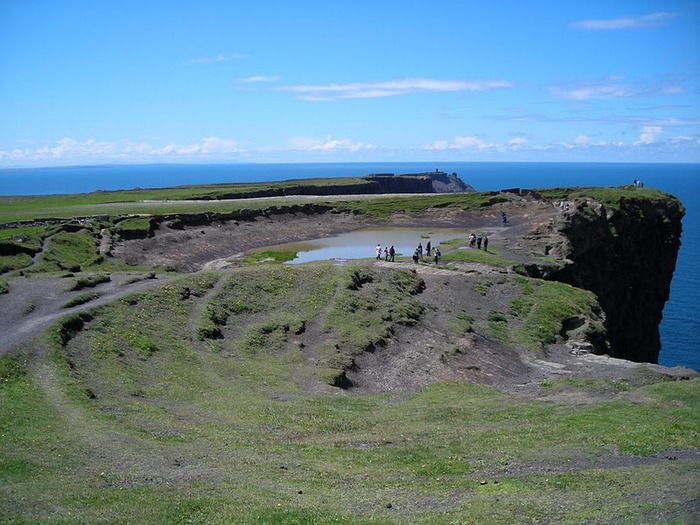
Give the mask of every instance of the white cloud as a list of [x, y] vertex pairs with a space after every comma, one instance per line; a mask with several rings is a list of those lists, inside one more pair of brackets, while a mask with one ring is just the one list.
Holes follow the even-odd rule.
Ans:
[[348, 139], [334, 139], [331, 135], [327, 135], [324, 139], [320, 139], [302, 136], [292, 137], [289, 141], [290, 149], [297, 151], [320, 152], [327, 152], [340, 151], [355, 152], [363, 150], [371, 150], [376, 149], [376, 146], [360, 142], [354, 142]]
[[620, 99], [644, 96], [657, 96], [662, 95], [666, 96], [678, 94], [683, 92], [682, 87], [671, 85], [632, 85], [623, 83], [621, 76], [611, 76], [606, 81], [585, 83], [569, 87], [565, 87], [555, 86], [550, 88], [550, 92], [554, 97], [579, 101], [592, 100], [605, 100]]
[[612, 83], [610, 84], [604, 84], [584, 86], [566, 89], [558, 87], [551, 88], [551, 92], [555, 97], [576, 100], [603, 99], [615, 99], [633, 97], [635, 93], [630, 87]]
[[203, 139], [201, 146], [201, 152], [204, 154], [215, 154], [238, 153], [240, 152], [237, 142], [233, 140], [210, 136]]
[[399, 96], [414, 93], [438, 92], [481, 91], [509, 88], [513, 85], [507, 81], [476, 81], [442, 80], [418, 78], [403, 79], [379, 82], [311, 85], [295, 85], [282, 87], [278, 90], [296, 93], [302, 100], [327, 101], [343, 99], [372, 98]]
[[[526, 137], [516, 137], [505, 143], [489, 142], [475, 136], [456, 136], [452, 141], [440, 140], [423, 147], [419, 150], [437, 152], [443, 152], [478, 153], [489, 159], [497, 158], [493, 155], [527, 155], [531, 153], [551, 152], [587, 155], [594, 149], [601, 153], [618, 151], [622, 148], [632, 149], [630, 144], [607, 142], [600, 140], [595, 142], [588, 134], [580, 134], [571, 142], [544, 143], [534, 144]], [[654, 133], [653, 129], [647, 132]]]
[[436, 141], [432, 144], [419, 148], [428, 151], [432, 150], [436, 151], [453, 150], [489, 150], [499, 147], [495, 144], [489, 143], [478, 137], [474, 136], [466, 136], [456, 135], [452, 142], [441, 140]]
[[256, 76], [252, 76], [238, 79], [238, 83], [254, 84], [252, 83], [270, 83], [278, 81], [282, 77], [276, 76], [254, 75]]
[[688, 143], [697, 142], [696, 140], [689, 136], [678, 136], [671, 139], [671, 143], [674, 144], [684, 144]]
[[517, 148], [522, 147], [527, 145], [529, 141], [526, 138], [522, 137], [516, 137], [514, 138], [508, 142], [508, 145], [513, 148]]
[[91, 158], [114, 154], [116, 150], [115, 144], [104, 141], [98, 141], [92, 138], [82, 142], [76, 140], [68, 137], [64, 137], [53, 146], [44, 146], [36, 150], [35, 154], [40, 157], [54, 159], [58, 159], [66, 157], [86, 157]]
[[145, 143], [126, 141], [109, 142], [92, 139], [81, 141], [66, 136], [53, 144], [44, 145], [34, 149], [28, 148], [17, 148], [10, 151], [0, 150], [0, 160], [4, 163], [20, 163], [46, 165], [73, 164], [96, 164], [110, 162], [157, 162], [165, 160], [202, 159], [226, 159], [241, 153], [236, 141], [212, 136], [203, 138], [199, 143], [185, 144], [171, 143], [158, 147]]
[[662, 132], [663, 128], [660, 126], [643, 126], [641, 134], [639, 140], [634, 143], [634, 145], [645, 145], [650, 144], [656, 141], [657, 136]]
[[187, 144], [179, 144], [171, 143], [159, 148], [154, 148], [149, 151], [149, 154], [155, 156], [181, 156], [185, 157], [189, 156], [206, 157], [239, 153], [240, 151], [235, 141], [212, 136], [204, 138], [199, 143]]
[[592, 19], [582, 20], [572, 23], [574, 27], [587, 30], [613, 30], [636, 29], [646, 29], [653, 28], [669, 24], [679, 14], [664, 12], [658, 12], [636, 17], [623, 17], [612, 19]]

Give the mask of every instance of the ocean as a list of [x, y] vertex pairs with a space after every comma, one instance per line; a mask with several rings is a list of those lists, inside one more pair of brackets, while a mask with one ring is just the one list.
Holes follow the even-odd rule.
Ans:
[[372, 173], [414, 173], [438, 170], [456, 174], [479, 192], [518, 187], [533, 188], [576, 186], [619, 186], [639, 179], [649, 188], [657, 188], [677, 196], [687, 208], [683, 223], [682, 243], [668, 301], [660, 328], [662, 345], [659, 363], [668, 366], [686, 366], [700, 371], [700, 316], [695, 309], [695, 295], [700, 288], [700, 164], [570, 163], [535, 163], [412, 162], [408, 163], [310, 163], [288, 164], [122, 165], [12, 169], [0, 169], [0, 196], [85, 193], [100, 190], [164, 187], [193, 184], [240, 182], [256, 182], [323, 177], [363, 176]]

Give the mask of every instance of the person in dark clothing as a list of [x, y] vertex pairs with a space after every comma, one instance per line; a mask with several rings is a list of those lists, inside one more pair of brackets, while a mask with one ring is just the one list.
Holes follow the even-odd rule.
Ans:
[[390, 262], [394, 262], [395, 254], [395, 249], [393, 245], [392, 244], [389, 250], [389, 260]]
[[480, 251], [482, 243], [482, 238], [480, 234], [477, 238], [477, 247]]
[[440, 258], [441, 254], [440, 250], [436, 247], [435, 246], [434, 253], [434, 261], [436, 265], [437, 265], [439, 261], [439, 256]]
[[488, 245], [489, 241], [487, 236], [485, 236], [483, 240], [484, 251], [488, 251]]

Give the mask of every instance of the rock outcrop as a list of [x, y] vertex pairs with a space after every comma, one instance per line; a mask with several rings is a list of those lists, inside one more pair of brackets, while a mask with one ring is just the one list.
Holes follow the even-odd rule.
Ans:
[[642, 194], [638, 197], [622, 197], [616, 202], [605, 204], [593, 199], [584, 199], [575, 203], [558, 228], [567, 240], [557, 248], [570, 263], [554, 271], [548, 278], [559, 280], [594, 292], [605, 312], [612, 356], [639, 362], [657, 363], [660, 349], [659, 327], [664, 306], [668, 299], [679, 247], [684, 209], [680, 201], [670, 195], [663, 194], [657, 197]]
[[471, 192], [475, 191], [473, 187], [463, 182], [456, 173], [448, 174], [437, 170], [433, 172], [397, 175], [389, 174], [373, 174], [366, 177], [365, 179], [377, 184], [375, 190], [379, 190], [378, 193], [445, 193], [462, 192], [467, 191]]
[[462, 181], [456, 173], [448, 174], [437, 170], [433, 172], [395, 175], [391, 173], [379, 174], [372, 174], [355, 180], [359, 181], [349, 183], [341, 178], [337, 184], [329, 184], [327, 179], [296, 181], [288, 181], [275, 187], [262, 189], [218, 194], [216, 199], [237, 199], [275, 197], [289, 195], [316, 195], [321, 196], [338, 194], [349, 195], [372, 194], [411, 193], [438, 193], [475, 192], [474, 188]]

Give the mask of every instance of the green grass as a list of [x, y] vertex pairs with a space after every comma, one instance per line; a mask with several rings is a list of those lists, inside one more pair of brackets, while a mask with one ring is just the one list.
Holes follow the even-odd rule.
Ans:
[[475, 291], [486, 298], [491, 293], [503, 293], [496, 287], [517, 285], [519, 292], [511, 300], [507, 311], [489, 311], [486, 319], [489, 336], [506, 345], [522, 345], [533, 350], [540, 350], [546, 345], [556, 342], [557, 338], [567, 326], [587, 323], [585, 338], [595, 345], [606, 337], [600, 308], [594, 295], [584, 290], [562, 283], [522, 277], [503, 277], [499, 280], [481, 277], [474, 282]]
[[34, 273], [69, 270], [74, 271], [80, 271], [83, 266], [87, 267], [94, 263], [99, 254], [97, 240], [91, 232], [82, 231], [80, 232], [60, 232], [51, 237], [48, 247], [42, 253], [37, 264], [30, 270]]
[[482, 208], [500, 201], [505, 198], [487, 193], [470, 192], [472, 193], [442, 194], [427, 196], [378, 197], [368, 200], [358, 200], [348, 196], [345, 201], [335, 202], [334, 206], [339, 209], [358, 213], [382, 220], [387, 218], [395, 213], [417, 213], [431, 208], [454, 207], [466, 210]]
[[[541, 386], [544, 393], [579, 391], [610, 396], [614, 401], [569, 405], [515, 397], [488, 387], [460, 381], [439, 381], [416, 392], [361, 396], [330, 387], [362, 351], [381, 351], [382, 345], [426, 315], [419, 295], [425, 284], [416, 273], [353, 266], [337, 267], [325, 263], [298, 266], [254, 264], [231, 273], [203, 273], [186, 276], [61, 319], [46, 335], [48, 349], [19, 348], [0, 362], [0, 523], [69, 523], [346, 524], [694, 523], [699, 470], [697, 461], [644, 460], [667, 450], [700, 447], [700, 391], [698, 380], [669, 382], [649, 371], [630, 381], [550, 380]], [[597, 318], [593, 296], [557, 283], [507, 276], [476, 280], [475, 289], [485, 297], [496, 287], [520, 292], [506, 309], [495, 307], [485, 314], [489, 337], [536, 348], [552, 340], [570, 317]], [[175, 204], [125, 202], [130, 199], [187, 198], [195, 193], [215, 198], [231, 188], [214, 187], [50, 197], [43, 199], [0, 200], [0, 220], [23, 214], [66, 215], [79, 210], [115, 214], [127, 210], [170, 210]], [[41, 263], [42, 272], [77, 266], [106, 274], [107, 262], [95, 262], [96, 232], [58, 233]], [[434, 206], [480, 207], [498, 195], [382, 198], [375, 203], [346, 200], [338, 206], [382, 218], [399, 209], [415, 211]], [[461, 311], [446, 325], [450, 333], [460, 338], [481, 327], [478, 311]], [[465, 251], [489, 264], [505, 265], [497, 253], [455, 249], [457, 242], [440, 245], [444, 256]], [[184, 209], [231, 211], [237, 204], [209, 201]], [[608, 460], [630, 459], [626, 465], [607, 469]]]
[[539, 348], [544, 345], [554, 343], [566, 320], [579, 317], [583, 319], [599, 319], [590, 329], [604, 334], [603, 325], [598, 304], [594, 294], [566, 284], [550, 281], [531, 280], [522, 282], [522, 295], [512, 301], [510, 313], [525, 320], [516, 337], [518, 340], [531, 347]]
[[448, 250], [443, 251], [443, 255], [442, 259], [445, 263], [456, 262], [474, 262], [487, 264], [499, 267], [509, 267], [515, 264], [515, 261], [504, 258], [500, 254], [500, 248], [493, 246], [490, 247], [488, 252], [482, 250], [467, 248], [463, 248], [467, 244], [466, 240], [461, 244], [462, 248], [446, 251]]
[[449, 327], [455, 335], [462, 337], [473, 331], [474, 317], [466, 312], [467, 311], [462, 311], [456, 315], [454, 319], [449, 323]]
[[117, 222], [112, 229], [112, 232], [120, 236], [128, 238], [137, 237], [145, 237], [150, 233], [152, 226], [152, 219], [148, 217], [133, 217]]
[[500, 342], [507, 345], [511, 343], [511, 335], [507, 317], [503, 313], [496, 311], [490, 311], [487, 316], [487, 320], [490, 336]]
[[111, 278], [109, 274], [96, 274], [77, 278], [72, 281], [68, 289], [70, 291], [78, 291], [87, 288], [93, 288], [97, 286], [111, 281]]
[[624, 204], [627, 199], [632, 198], [652, 201], [657, 200], [665, 200], [672, 199], [678, 203], [677, 199], [662, 191], [648, 188], [638, 188], [631, 185], [619, 187], [595, 187], [573, 188], [558, 188], [538, 190], [538, 193], [545, 197], [554, 201], [567, 200], [577, 200], [593, 199], [603, 204], [609, 209], [617, 209]]
[[294, 260], [297, 256], [297, 251], [292, 251], [264, 249], [265, 250], [257, 250], [249, 254], [246, 258], [246, 264], [251, 265], [266, 263], [285, 263]]
[[68, 301], [63, 305], [63, 308], [70, 308], [84, 304], [90, 302], [99, 298], [101, 294], [97, 292], [87, 293], [78, 295], [74, 297]]
[[20, 270], [28, 267], [33, 263], [33, 259], [30, 255], [22, 253], [22, 254], [3, 256], [0, 257], [0, 274], [8, 272], [14, 270]]
[[[159, 213], [187, 211], [194, 213], [205, 211], [220, 211], [250, 207], [251, 203], [222, 202], [218, 200], [268, 191], [284, 193], [294, 188], [355, 185], [367, 183], [361, 178], [334, 178], [330, 179], [310, 179], [262, 183], [223, 184], [188, 186], [170, 188], [125, 190], [121, 191], [97, 192], [85, 194], [13, 197], [0, 197], [0, 224], [33, 218], [44, 218], [48, 217], [67, 218], [79, 216], [102, 215], [114, 216], [132, 213]], [[178, 204], [178, 200], [202, 200], [197, 204]]]
[[[232, 275], [210, 273], [188, 276], [64, 319], [52, 329], [55, 360], [38, 361], [19, 356], [0, 358], [0, 513], [6, 521], [53, 523], [81, 522], [128, 523], [194, 522], [217, 523], [523, 523], [660, 522], [671, 511], [680, 523], [690, 523], [697, 464], [667, 461], [613, 469], [598, 468], [596, 457], [656, 454], [665, 450], [700, 446], [700, 390], [696, 381], [654, 383], [643, 387], [613, 382], [550, 383], [544, 389], [572, 388], [637, 395], [608, 402], [573, 407], [515, 397], [484, 386], [455, 381], [434, 383], [411, 395], [349, 395], [323, 384], [323, 373], [353, 355], [353, 348], [378, 341], [402, 322], [401, 314], [386, 305], [400, 298], [410, 304], [424, 285], [416, 274], [320, 264], [301, 267], [272, 266], [244, 268]], [[196, 339], [198, 325], [188, 322], [197, 312], [222, 330], [223, 339]], [[314, 340], [303, 337], [328, 331], [341, 347], [313, 347]], [[464, 312], [454, 319], [454, 333], [469, 333], [473, 319]], [[535, 295], [542, 285], [523, 278], [518, 283]], [[489, 321], [502, 325], [507, 314], [493, 311]], [[582, 464], [570, 472], [560, 466]], [[666, 500], [671, 489], [678, 504]]]

